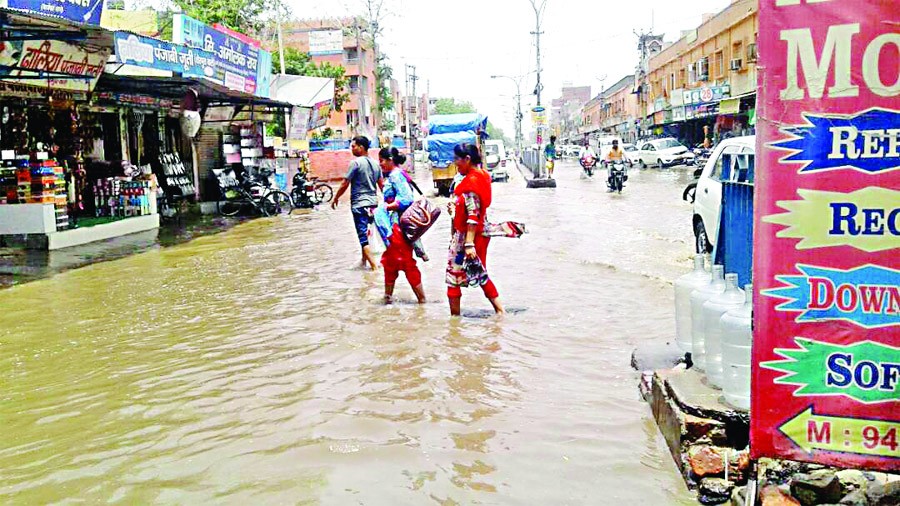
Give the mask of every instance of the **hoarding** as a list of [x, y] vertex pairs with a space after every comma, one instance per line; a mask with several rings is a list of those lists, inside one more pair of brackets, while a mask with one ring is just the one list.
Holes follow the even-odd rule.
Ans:
[[259, 86], [260, 75], [266, 83], [271, 81], [271, 54], [261, 49], [256, 45], [240, 38], [221, 31], [183, 14], [176, 14], [173, 19], [173, 42], [212, 53], [217, 62], [217, 72], [215, 76], [206, 78], [231, 89], [259, 96], [267, 96], [269, 91]]
[[104, 0], [0, 0], [0, 6], [44, 16], [62, 18], [76, 23], [99, 26], [104, 6]]
[[181, 73], [184, 77], [215, 78], [217, 71], [217, 60], [212, 53], [198, 49], [125, 32], [115, 32], [114, 38], [116, 53], [119, 62], [142, 67]]
[[35, 86], [42, 86], [52, 90], [64, 90], [78, 92], [89, 92], [93, 89], [106, 64], [110, 54], [107, 49], [88, 50], [84, 47], [57, 40], [9, 40], [4, 42], [0, 51], [0, 75], [0, 81]]
[[884, 1], [761, 0], [760, 5], [760, 74], [754, 248], [755, 318], [751, 421], [751, 451], [753, 458], [774, 457], [838, 466], [891, 470], [900, 468], [900, 223], [900, 35], [886, 19], [896, 19], [896, 4]]
[[313, 31], [309, 33], [309, 54], [313, 56], [343, 54], [343, 34], [342, 30], [320, 30], [318, 31]]

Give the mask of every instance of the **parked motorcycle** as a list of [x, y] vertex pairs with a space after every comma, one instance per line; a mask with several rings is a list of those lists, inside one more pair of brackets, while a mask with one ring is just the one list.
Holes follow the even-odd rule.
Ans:
[[611, 190], [615, 192], [621, 193], [624, 187], [624, 184], [627, 179], [627, 170], [623, 161], [615, 161], [610, 166], [610, 180]]
[[333, 195], [333, 190], [328, 184], [316, 182], [315, 178], [307, 179], [306, 174], [299, 170], [293, 177], [292, 182], [291, 198], [295, 208], [311, 208], [320, 204], [330, 202]]
[[694, 165], [698, 167], [705, 167], [706, 164], [711, 155], [712, 151], [711, 149], [702, 147], [702, 145], [694, 148], [692, 152], [694, 155]]
[[704, 169], [702, 165], [694, 171], [694, 181], [688, 184], [685, 189], [683, 193], [683, 200], [684, 200], [692, 204], [694, 203], [696, 195], [696, 189], [700, 178]]
[[583, 168], [584, 172], [587, 177], [592, 177], [597, 163], [596, 159], [592, 157], [587, 157], [580, 160], [581, 165]]

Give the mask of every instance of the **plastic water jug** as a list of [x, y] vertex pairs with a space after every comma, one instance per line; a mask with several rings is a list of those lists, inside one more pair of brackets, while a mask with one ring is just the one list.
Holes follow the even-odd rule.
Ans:
[[674, 283], [675, 295], [676, 341], [680, 349], [688, 353], [692, 351], [691, 305], [690, 296], [693, 291], [710, 281], [710, 274], [705, 268], [705, 255], [698, 254], [694, 258], [694, 270], [678, 278]]
[[710, 298], [703, 306], [703, 316], [705, 343], [705, 369], [709, 383], [716, 388], [722, 388], [723, 367], [722, 362], [722, 334], [721, 319], [724, 314], [733, 309], [738, 309], [744, 304], [745, 298], [744, 292], [738, 286], [738, 275], [733, 273], [725, 274], [725, 291]]
[[740, 308], [731, 310], [722, 316], [721, 323], [722, 327], [723, 371], [723, 386], [724, 396], [727, 403], [737, 408], [746, 410], [750, 410], [751, 372], [752, 329], [753, 303], [753, 288], [749, 283], [745, 288], [745, 302]]
[[705, 357], [706, 353], [705, 346], [704, 327], [702, 317], [702, 310], [703, 304], [715, 295], [722, 293], [725, 289], [724, 268], [722, 265], [714, 265], [711, 271], [709, 282], [694, 290], [691, 295], [692, 356], [693, 367], [700, 371], [705, 371]]

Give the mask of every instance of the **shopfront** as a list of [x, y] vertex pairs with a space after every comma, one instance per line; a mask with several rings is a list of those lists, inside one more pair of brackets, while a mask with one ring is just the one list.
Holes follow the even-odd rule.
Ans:
[[[0, 80], [0, 203], [0, 243], [45, 249], [56, 249], [159, 227], [153, 199], [153, 181], [135, 169], [121, 164], [100, 175], [90, 169], [98, 142], [108, 145], [116, 161], [125, 160], [122, 156], [128, 141], [107, 117], [90, 112], [90, 99], [112, 51], [111, 38], [100, 28], [35, 17], [30, 14], [3, 10], [0, 14], [9, 39], [4, 41], [0, 55], [6, 66]], [[106, 227], [102, 226], [127, 219], [129, 223]], [[101, 214], [95, 208], [104, 208]]]

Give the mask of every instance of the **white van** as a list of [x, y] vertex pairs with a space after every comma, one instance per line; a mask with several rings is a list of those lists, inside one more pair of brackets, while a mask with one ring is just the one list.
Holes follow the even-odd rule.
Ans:
[[484, 156], [484, 162], [487, 169], [492, 175], [493, 181], [506, 181], [509, 177], [506, 167], [508, 158], [503, 140], [489, 140], [484, 142], [483, 150]]

